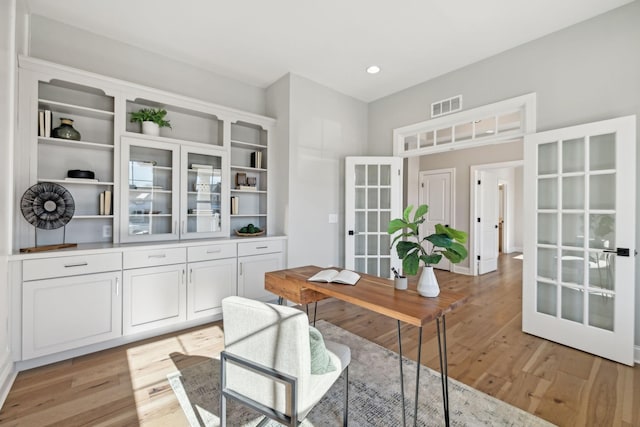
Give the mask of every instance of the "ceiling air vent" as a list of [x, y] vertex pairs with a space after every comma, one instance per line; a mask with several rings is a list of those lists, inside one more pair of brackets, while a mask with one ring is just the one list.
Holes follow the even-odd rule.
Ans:
[[431, 104], [431, 117], [433, 118], [445, 115], [459, 111], [462, 109], [462, 94], [457, 96], [453, 97], [436, 102]]

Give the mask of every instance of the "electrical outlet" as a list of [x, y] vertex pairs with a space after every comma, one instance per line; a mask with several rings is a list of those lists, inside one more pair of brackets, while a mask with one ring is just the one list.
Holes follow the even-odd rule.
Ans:
[[102, 237], [104, 238], [108, 238], [112, 237], [112, 226], [110, 225], [104, 225], [102, 229]]

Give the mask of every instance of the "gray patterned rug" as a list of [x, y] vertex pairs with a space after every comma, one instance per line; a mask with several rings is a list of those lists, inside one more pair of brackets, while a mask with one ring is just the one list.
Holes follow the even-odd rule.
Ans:
[[[399, 365], [398, 354], [324, 321], [319, 321], [317, 325], [327, 339], [345, 344], [350, 347], [352, 357], [349, 370], [349, 425], [354, 426], [376, 426], [385, 427], [401, 425], [401, 396], [399, 390]], [[546, 421], [456, 381], [449, 379], [450, 420], [452, 426], [551, 426]], [[219, 359], [210, 359], [168, 376], [169, 381], [191, 426], [219, 426]], [[440, 374], [422, 365], [421, 369], [418, 420], [420, 426], [444, 426]], [[306, 427], [327, 426], [341, 426], [342, 419], [344, 380], [340, 377], [326, 396], [316, 406], [301, 425]], [[255, 426], [261, 419], [260, 415], [228, 400], [228, 424], [235, 426]], [[413, 425], [413, 395], [415, 388], [415, 365], [414, 361], [404, 360], [407, 424]], [[280, 425], [271, 421], [270, 426]]]

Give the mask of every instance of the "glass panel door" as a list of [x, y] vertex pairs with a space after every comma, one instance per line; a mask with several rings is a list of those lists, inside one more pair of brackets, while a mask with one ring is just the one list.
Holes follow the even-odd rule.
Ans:
[[122, 145], [123, 160], [122, 177], [122, 196], [121, 200], [122, 212], [121, 241], [169, 240], [178, 238], [177, 222], [178, 212], [178, 161], [179, 153], [178, 146], [173, 144], [147, 140], [139, 140], [132, 138], [124, 137]]
[[538, 195], [529, 199], [526, 223], [534, 224], [525, 235], [523, 310], [523, 331], [624, 363], [633, 363], [634, 275], [634, 236], [635, 224], [635, 118], [622, 118], [532, 135], [525, 140], [525, 193]]
[[183, 147], [181, 155], [182, 161], [182, 188], [181, 212], [182, 216], [181, 223], [181, 238], [214, 237], [228, 235], [228, 215], [222, 215], [229, 211], [226, 202], [229, 198], [223, 195], [223, 190], [226, 191], [226, 185], [223, 181], [222, 171], [226, 169], [226, 152], [220, 151]]
[[347, 157], [346, 162], [346, 212], [345, 267], [360, 272], [383, 277], [391, 277], [391, 266], [399, 268], [401, 264], [390, 248], [391, 240], [387, 230], [390, 219], [402, 216], [402, 180], [402, 159], [390, 157]]

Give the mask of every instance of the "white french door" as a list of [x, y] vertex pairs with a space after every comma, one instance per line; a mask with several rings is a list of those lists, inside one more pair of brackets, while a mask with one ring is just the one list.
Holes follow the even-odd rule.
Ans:
[[489, 170], [481, 170], [478, 172], [479, 184], [479, 188], [477, 201], [479, 205], [480, 221], [476, 223], [478, 240], [477, 252], [478, 274], [483, 274], [497, 270], [498, 253], [499, 215], [498, 184], [498, 178], [496, 173]]
[[[455, 169], [442, 170], [426, 171], [420, 173], [420, 183], [419, 204], [428, 204], [429, 208], [425, 221], [421, 227], [420, 234], [422, 237], [427, 236], [435, 232], [435, 225], [440, 224], [449, 227], [452, 222], [452, 176], [455, 172]], [[451, 271], [451, 264], [446, 257], [443, 257], [438, 264], [433, 265], [434, 268]], [[427, 242], [430, 250], [431, 244]]]
[[391, 238], [387, 232], [389, 221], [402, 216], [402, 171], [403, 159], [396, 157], [346, 157], [345, 165], [345, 268], [382, 277], [392, 277], [391, 267], [400, 268], [401, 262], [390, 248]]
[[575, 348], [633, 366], [634, 338], [634, 281], [636, 161], [636, 117], [631, 116], [535, 134], [525, 137], [525, 219], [523, 281], [523, 331]]

